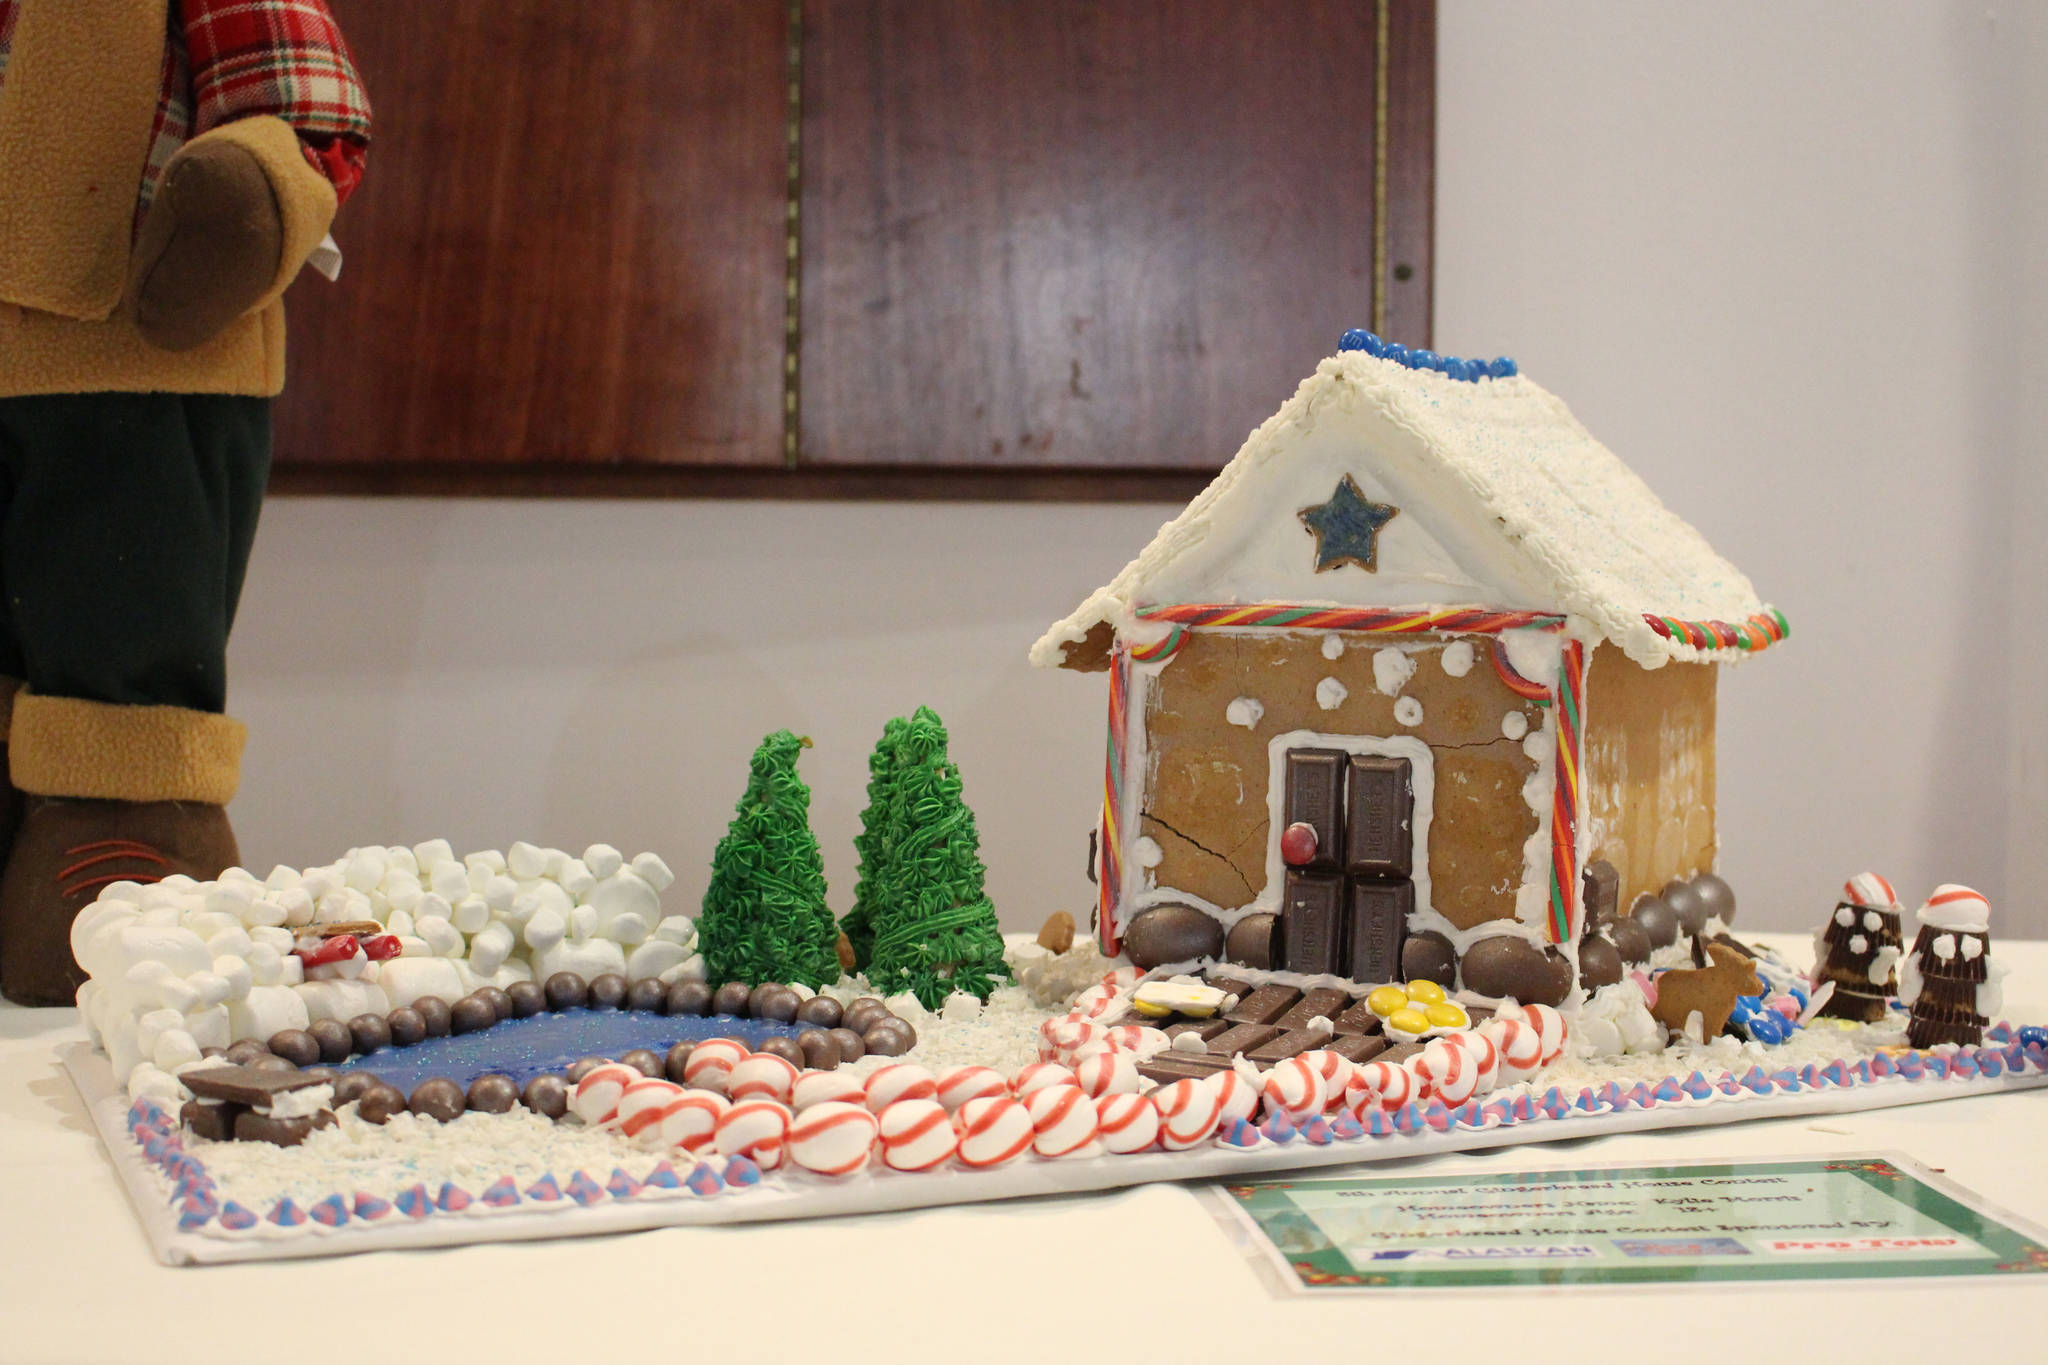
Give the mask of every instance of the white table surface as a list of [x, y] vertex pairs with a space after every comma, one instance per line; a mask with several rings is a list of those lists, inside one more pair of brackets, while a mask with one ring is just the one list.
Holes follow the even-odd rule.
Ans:
[[[693, 1359], [720, 1365], [743, 1361], [1061, 1361], [1204, 1362], [1506, 1360], [2013, 1362], [2048, 1360], [2048, 1278], [1673, 1289], [1470, 1290], [1276, 1299], [1192, 1191], [1178, 1186], [844, 1219], [222, 1267], [168, 1268], [156, 1263], [55, 1052], [82, 1035], [74, 1011], [0, 1008], [0, 1362], [344, 1362]], [[1375, 1173], [1460, 1172], [1627, 1160], [1711, 1160], [1883, 1150], [1912, 1156], [2010, 1212], [2048, 1227], [2048, 1090], [1860, 1113], [1546, 1144], [1376, 1166]], [[1994, 955], [2010, 964], [2007, 1018], [2048, 1023], [2048, 943], [1994, 943]], [[1759, 935], [1801, 961], [1808, 950], [1797, 936]]]

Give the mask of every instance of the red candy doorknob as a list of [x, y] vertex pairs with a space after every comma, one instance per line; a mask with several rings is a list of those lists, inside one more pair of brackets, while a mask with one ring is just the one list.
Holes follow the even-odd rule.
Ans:
[[1318, 840], [1314, 827], [1304, 822], [1295, 822], [1287, 827], [1281, 835], [1280, 848], [1283, 859], [1288, 865], [1298, 867], [1308, 865], [1317, 854]]

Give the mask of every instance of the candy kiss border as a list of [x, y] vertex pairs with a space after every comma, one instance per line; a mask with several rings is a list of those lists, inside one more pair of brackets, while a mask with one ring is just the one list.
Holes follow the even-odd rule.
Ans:
[[62, 1064], [74, 1083], [160, 1263], [181, 1266], [314, 1258], [386, 1250], [541, 1240], [685, 1226], [709, 1226], [884, 1212], [1027, 1197], [1095, 1192], [1149, 1183], [1232, 1177], [1337, 1165], [1365, 1166], [1416, 1156], [1773, 1118], [1853, 1112], [2048, 1087], [2048, 1071], [1965, 1079], [1896, 1077], [1851, 1087], [1736, 1098], [1717, 1093], [1706, 1101], [1602, 1114], [1578, 1114], [1475, 1131], [1423, 1131], [1311, 1146], [1303, 1140], [1236, 1150], [1219, 1144], [1205, 1150], [1060, 1161], [1028, 1161], [988, 1171], [951, 1170], [913, 1175], [882, 1171], [843, 1182], [779, 1172], [743, 1194], [597, 1204], [590, 1207], [494, 1210], [482, 1216], [453, 1215], [272, 1238], [225, 1239], [180, 1231], [159, 1177], [127, 1130], [128, 1100], [106, 1059], [87, 1044], [75, 1043], [59, 1051]]

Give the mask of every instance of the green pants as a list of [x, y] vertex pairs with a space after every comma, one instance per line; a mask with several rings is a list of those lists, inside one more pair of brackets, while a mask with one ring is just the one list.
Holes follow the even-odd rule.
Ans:
[[168, 706], [218, 714], [226, 708], [225, 652], [254, 536], [271, 456], [270, 399], [237, 396], [110, 393], [0, 398], [0, 673], [25, 680], [32, 694], [127, 706]]

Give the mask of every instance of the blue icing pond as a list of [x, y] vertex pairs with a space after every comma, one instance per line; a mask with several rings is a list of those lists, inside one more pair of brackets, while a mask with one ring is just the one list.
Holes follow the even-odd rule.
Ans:
[[589, 1055], [616, 1058], [629, 1050], [646, 1049], [663, 1056], [675, 1043], [728, 1036], [755, 1048], [772, 1036], [792, 1037], [816, 1026], [728, 1016], [672, 1016], [653, 1011], [577, 1010], [504, 1020], [489, 1029], [469, 1034], [426, 1038], [410, 1048], [391, 1047], [351, 1059], [333, 1068], [338, 1072], [368, 1071], [408, 1094], [422, 1081], [443, 1076], [466, 1088], [475, 1078], [492, 1073], [508, 1075], [520, 1088], [538, 1075], [563, 1072], [574, 1062]]

